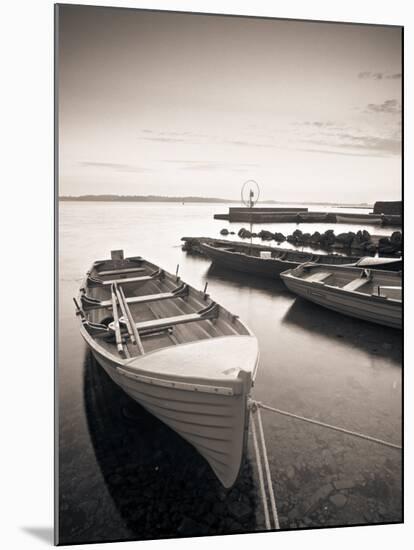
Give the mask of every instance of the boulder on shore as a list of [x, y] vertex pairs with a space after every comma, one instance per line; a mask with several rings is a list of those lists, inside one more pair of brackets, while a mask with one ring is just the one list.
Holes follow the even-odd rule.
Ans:
[[369, 243], [365, 246], [365, 250], [368, 252], [376, 252], [377, 250], [377, 245], [373, 243]]
[[241, 228], [238, 233], [238, 236], [241, 238], [250, 238], [251, 236], [251, 235], [250, 231], [246, 230], [245, 228]]
[[319, 243], [321, 238], [321, 236], [320, 232], [316, 231], [311, 235], [310, 242], [313, 243]]
[[355, 237], [351, 243], [350, 248], [358, 250], [364, 250], [366, 245], [367, 244], [361, 241], [356, 238]]
[[227, 235], [229, 234], [229, 230], [225, 228], [223, 228], [222, 230], [221, 228], [220, 234], [223, 235]]
[[390, 241], [390, 245], [392, 248], [394, 252], [398, 252], [402, 250], [402, 244], [403, 246], [402, 239], [402, 234], [400, 231], [397, 231], [393, 232], [389, 239]]
[[348, 232], [346, 233], [342, 233], [338, 234], [335, 238], [336, 243], [339, 243], [345, 246], [349, 247], [355, 238], [356, 234], [352, 232]]
[[274, 236], [270, 231], [266, 230], [261, 230], [258, 235], [262, 240], [273, 240]]
[[325, 246], [329, 246], [334, 244], [335, 240], [335, 235], [333, 230], [328, 230], [324, 232], [324, 233], [321, 237], [320, 242]]
[[283, 242], [287, 239], [286, 238], [282, 233], [276, 232], [273, 237], [276, 242], [279, 243]]

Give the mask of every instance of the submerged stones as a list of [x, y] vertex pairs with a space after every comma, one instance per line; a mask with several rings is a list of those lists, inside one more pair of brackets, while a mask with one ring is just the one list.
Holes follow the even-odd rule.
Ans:
[[242, 523], [249, 519], [253, 512], [251, 507], [245, 502], [238, 501], [234, 501], [229, 503], [228, 509], [233, 518]]
[[342, 494], [338, 493], [334, 495], [333, 494], [330, 498], [330, 501], [338, 508], [342, 508], [346, 503], [348, 498]]

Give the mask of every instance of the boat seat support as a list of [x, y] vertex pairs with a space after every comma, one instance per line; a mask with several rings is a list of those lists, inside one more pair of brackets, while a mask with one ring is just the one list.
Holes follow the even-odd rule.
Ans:
[[367, 283], [367, 279], [365, 278], [358, 278], [351, 281], [342, 287], [342, 290], [351, 291], [355, 291]]

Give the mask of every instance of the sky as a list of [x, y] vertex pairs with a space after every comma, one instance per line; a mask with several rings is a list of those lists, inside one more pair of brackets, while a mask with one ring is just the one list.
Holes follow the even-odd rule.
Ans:
[[134, 195], [207, 196], [238, 200], [243, 181], [254, 179], [260, 184], [262, 200], [298, 201], [367, 202], [401, 199], [401, 28], [393, 27], [186, 14], [67, 5], [59, 8], [58, 51], [59, 195], [106, 194]]

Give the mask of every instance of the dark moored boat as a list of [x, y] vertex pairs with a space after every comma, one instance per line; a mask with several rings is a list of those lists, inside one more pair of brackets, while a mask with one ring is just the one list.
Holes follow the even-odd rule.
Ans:
[[339, 265], [377, 269], [396, 270], [401, 269], [401, 258], [384, 258], [349, 256], [343, 256], [335, 254], [317, 254], [280, 248], [264, 247], [242, 243], [209, 239], [199, 239], [196, 246], [199, 251], [216, 263], [230, 269], [262, 276], [275, 277], [288, 269], [292, 269], [307, 261], [320, 265]]

